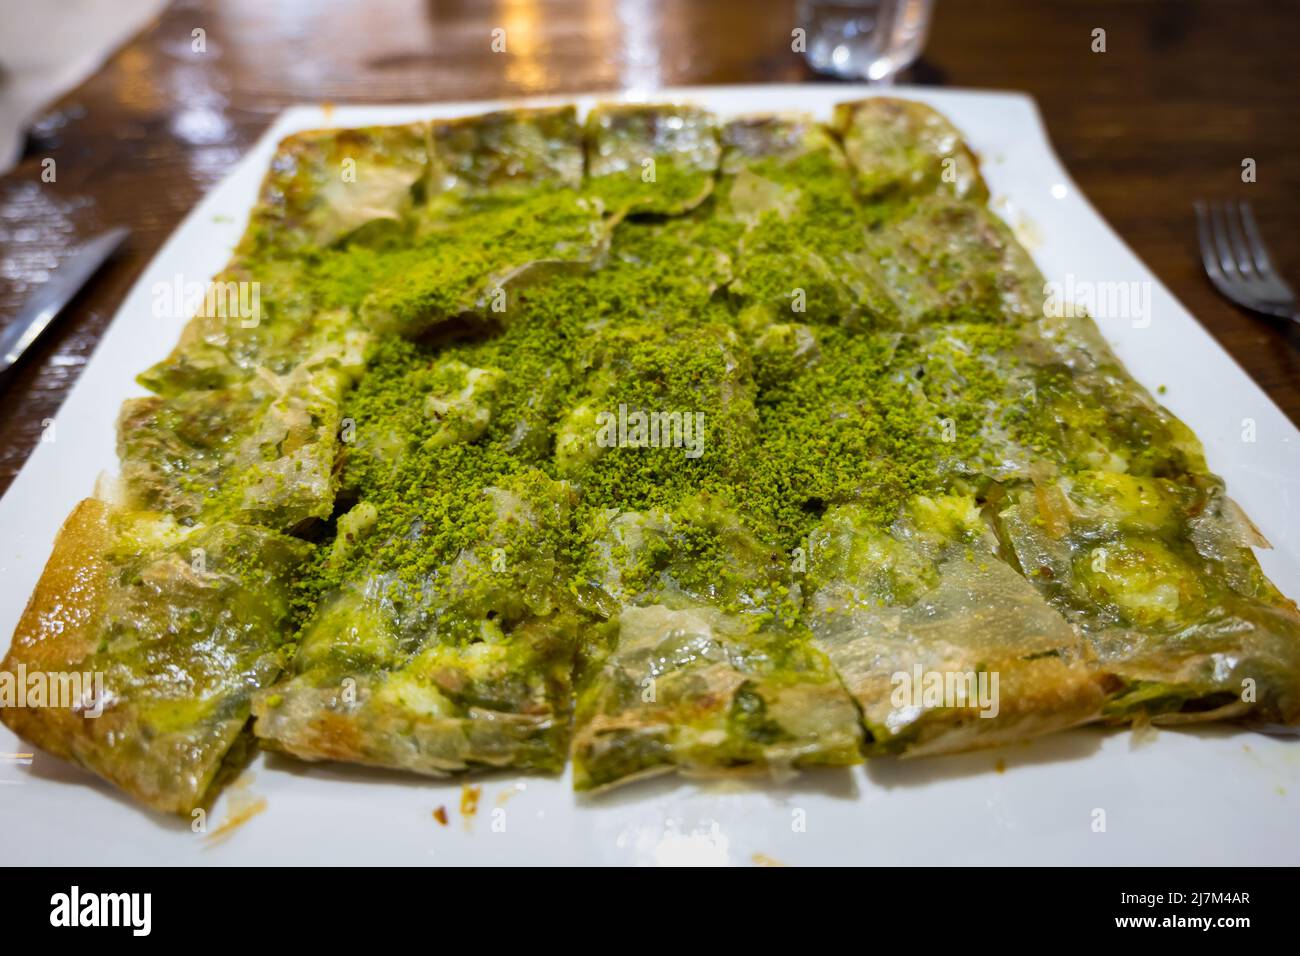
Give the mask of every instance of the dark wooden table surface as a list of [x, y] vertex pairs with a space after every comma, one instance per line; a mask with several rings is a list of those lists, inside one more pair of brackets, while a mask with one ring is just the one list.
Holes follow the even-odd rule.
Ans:
[[[0, 180], [0, 316], [8, 318], [78, 239], [119, 223], [134, 230], [128, 249], [102, 272], [0, 396], [0, 490], [7, 487], [79, 373], [131, 284], [187, 211], [220, 180], [285, 105], [301, 102], [458, 100], [657, 85], [815, 80], [790, 45], [794, 0], [553, 0], [178, 0], [150, 27], [118, 52], [98, 74], [53, 106], [34, 124], [22, 164]], [[1195, 197], [1249, 197], [1282, 270], [1300, 283], [1300, 70], [1293, 42], [1300, 13], [1296, 2], [939, 0], [925, 59], [904, 78], [911, 82], [1026, 91], [1038, 100], [1059, 155], [1101, 213], [1291, 418], [1300, 423], [1300, 339], [1289, 330], [1240, 312], [1213, 293], [1198, 266], [1191, 203]], [[1257, 161], [1257, 182], [1243, 185], [1240, 165], [1246, 156]], [[506, 28], [507, 52], [490, 50], [494, 27]], [[1106, 53], [1091, 51], [1093, 29], [1106, 30]], [[56, 182], [42, 182], [44, 159], [56, 160]], [[203, 30], [206, 50], [194, 52], [194, 30]]]

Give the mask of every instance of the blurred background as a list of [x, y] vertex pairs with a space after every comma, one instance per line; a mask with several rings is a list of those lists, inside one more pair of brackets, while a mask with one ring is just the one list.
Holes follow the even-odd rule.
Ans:
[[[1300, 422], [1300, 355], [1287, 328], [1243, 313], [1217, 296], [1200, 270], [1191, 205], [1194, 198], [1250, 198], [1283, 274], [1300, 276], [1300, 117], [1294, 42], [1300, 7], [1294, 0], [897, 0], [543, 0], [0, 0], [0, 170], [0, 317], [9, 318], [80, 240], [115, 225], [131, 227], [129, 245], [85, 291], [0, 395], [0, 491], [28, 454], [135, 277], [187, 211], [228, 172], [283, 107], [300, 102], [427, 102], [624, 89], [646, 93], [672, 85], [786, 82], [833, 83], [836, 75], [893, 82], [1023, 91], [1036, 98], [1057, 152], [1094, 205], [1290, 416]], [[1244, 158], [1256, 161], [1257, 182], [1242, 184]]]

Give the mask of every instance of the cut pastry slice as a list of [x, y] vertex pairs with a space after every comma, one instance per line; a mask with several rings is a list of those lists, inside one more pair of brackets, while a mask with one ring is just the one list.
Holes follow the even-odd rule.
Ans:
[[781, 163], [788, 163], [804, 155], [832, 148], [834, 144], [829, 129], [808, 114], [792, 112], [780, 114], [757, 114], [738, 117], [725, 123], [719, 133], [722, 149], [720, 164], [723, 173], [734, 175], [751, 164], [768, 159], [774, 159]]
[[606, 209], [620, 216], [629, 212], [679, 215], [698, 207], [712, 193], [720, 154], [716, 118], [707, 111], [690, 106], [608, 104], [595, 107], [587, 116], [585, 136], [588, 191], [599, 197]]
[[859, 192], [869, 202], [940, 192], [980, 204], [987, 200], [987, 190], [979, 173], [977, 161], [957, 130], [943, 115], [921, 102], [884, 97], [836, 104], [831, 125], [843, 142], [846, 155], [856, 174]]
[[505, 767], [552, 772], [562, 769], [569, 736], [570, 678], [578, 622], [568, 600], [558, 538], [567, 522], [572, 490], [535, 473], [480, 491], [481, 505], [448, 514], [477, 528], [472, 541], [438, 561], [440, 527], [406, 522], [399, 501], [388, 506], [397, 517], [364, 500], [343, 518], [330, 560], [345, 564], [353, 541], [405, 522], [407, 535], [380, 552], [404, 564], [398, 567], [384, 557], [353, 564], [340, 585], [327, 593], [304, 629], [289, 681], [257, 697], [255, 733], [264, 744], [309, 760], [339, 760], [440, 775], [477, 767]]
[[729, 614], [707, 604], [675, 605], [624, 606], [611, 622], [612, 651], [600, 661], [579, 697], [573, 754], [575, 790], [594, 790], [670, 771], [703, 776], [757, 772], [777, 776], [802, 768], [851, 765], [860, 762], [861, 733], [854, 704], [845, 692], [827, 658], [811, 644], [804, 629], [766, 626], [743, 614]]
[[734, 278], [727, 290], [741, 306], [746, 321], [790, 322], [858, 324], [881, 309], [884, 293], [858, 263], [866, 238], [866, 224], [843, 153], [824, 128], [806, 117], [794, 116], [737, 119], [722, 130], [724, 149], [718, 195], [718, 216], [741, 224]]
[[273, 682], [283, 665], [291, 578], [309, 546], [263, 528], [223, 523], [185, 528], [155, 514], [113, 512], [107, 504], [92, 498], [81, 503], [65, 523], [40, 581], [17, 628], [0, 680], [26, 678], [29, 687], [83, 676], [82, 686], [95, 691], [76, 700], [44, 699], [38, 706], [29, 694], [26, 707], [6, 706], [0, 716], [17, 734], [49, 752], [77, 762], [153, 808], [184, 814], [202, 805], [229, 752], [238, 744], [249, 716], [251, 694]]
[[290, 136], [280, 143], [266, 178], [249, 229], [240, 245], [241, 252], [291, 252], [309, 247], [326, 247], [375, 223], [399, 223], [423, 197], [429, 175], [429, 126], [423, 122], [401, 126], [309, 131]]
[[1202, 446], [1193, 432], [1132, 378], [1105, 342], [1093, 320], [1084, 315], [1065, 318], [1045, 316], [1025, 328], [1019, 354], [1023, 363], [1034, 366], [1037, 385], [1033, 403], [1040, 422], [1067, 456], [1067, 470], [1104, 470], [1175, 478], [1208, 473]]
[[436, 171], [429, 201], [418, 214], [412, 246], [378, 265], [367, 249], [343, 255], [337, 269], [364, 274], [369, 293], [360, 304], [360, 316], [369, 329], [417, 338], [463, 318], [476, 328], [492, 328], [510, 320], [518, 306], [517, 291], [559, 272], [587, 270], [603, 256], [610, 236], [600, 200], [582, 193], [583, 164], [581, 130], [572, 107], [505, 111], [434, 124], [432, 134]]
[[1096, 671], [1114, 682], [1105, 715], [1116, 720], [1150, 719], [1167, 723], [1242, 717], [1265, 723], [1293, 723], [1300, 718], [1300, 613], [1264, 576], [1250, 547], [1268, 545], [1212, 477], [1171, 479], [1105, 471], [1086, 471], [1013, 491], [999, 516], [1002, 533], [1028, 579], [1088, 637]]
[[549, 108], [505, 110], [431, 124], [434, 164], [432, 200], [453, 199], [468, 194], [529, 189], [540, 186], [575, 189], [581, 186], [583, 174], [582, 131], [573, 106]]
[[844, 766], [859, 762], [862, 736], [855, 707], [825, 655], [815, 648], [806, 629], [796, 623], [798, 594], [792, 591], [784, 554], [765, 545], [719, 500], [699, 495], [672, 512], [607, 512], [600, 521], [601, 533], [593, 541], [592, 584], [598, 605], [610, 619], [588, 642], [578, 694], [573, 751], [575, 789], [591, 790], [673, 770], [696, 775], [751, 773], [782, 774], [812, 766]]
[[[420, 220], [415, 246], [377, 266], [359, 314], [366, 327], [377, 332], [395, 332], [414, 339], [458, 319], [469, 319], [474, 326], [488, 329], [510, 320], [517, 308], [517, 291], [556, 273], [587, 270], [603, 256], [610, 234], [598, 201], [572, 189], [558, 185], [538, 185], [530, 189], [470, 197], [453, 205], [443, 206]], [[361, 249], [355, 255], [363, 269], [371, 268], [369, 253]]]
[[881, 310], [890, 324], [907, 329], [925, 322], [961, 320], [990, 321], [1011, 324], [1034, 320], [1042, 315], [1046, 284], [1027, 252], [1020, 246], [1005, 223], [979, 203], [957, 201], [942, 193], [927, 196], [893, 209], [889, 217], [874, 225], [868, 236], [864, 252], [853, 260], [889, 295]]
[[1103, 679], [1087, 666], [1086, 647], [1062, 615], [995, 552], [997, 546], [972, 497], [916, 497], [892, 526], [882, 527], [852, 504], [831, 509], [811, 537], [806, 619], [816, 646], [826, 653], [863, 713], [869, 752], [917, 755], [957, 751], [1020, 740], [1098, 719], [1105, 700]]
[[222, 388], [243, 382], [263, 371], [283, 376], [302, 364], [315, 368], [332, 364], [353, 375], [362, 367], [367, 336], [353, 317], [353, 303], [336, 301], [325, 308], [318, 288], [313, 288], [306, 268], [300, 263], [268, 258], [257, 262], [237, 260], [192, 302], [183, 302], [179, 312], [192, 314], [171, 354], [138, 376], [138, 382], [153, 392], [165, 395], [192, 390]]
[[118, 449], [129, 507], [159, 511], [183, 523], [220, 518], [292, 531], [312, 519], [325, 519], [332, 513], [336, 481], [334, 474], [340, 418], [339, 401], [349, 375], [336, 367], [314, 371], [301, 366], [284, 377], [267, 372], [226, 388], [126, 400], [118, 420]]

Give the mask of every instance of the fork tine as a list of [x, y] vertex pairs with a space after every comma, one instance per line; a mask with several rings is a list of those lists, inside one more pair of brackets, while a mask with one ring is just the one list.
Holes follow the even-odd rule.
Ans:
[[1256, 270], [1262, 276], [1267, 276], [1273, 273], [1273, 266], [1253, 215], [1252, 207], [1246, 201], [1238, 204], [1242, 223]]
[[1223, 211], [1219, 203], [1212, 203], [1210, 208], [1211, 231], [1214, 241], [1216, 250], [1223, 273], [1231, 280], [1235, 280], [1239, 277], [1232, 251], [1228, 242], [1224, 220]]
[[1225, 278], [1220, 268], [1210, 232], [1210, 225], [1204, 201], [1196, 200], [1194, 205], [1197, 221], [1198, 240], [1205, 270], [1212, 280], [1221, 280]]
[[1233, 252], [1235, 264], [1242, 277], [1248, 279], [1254, 278], [1255, 272], [1254, 262], [1243, 235], [1236, 204], [1226, 201], [1223, 205], [1223, 212], [1226, 228], [1228, 243]]
[[1229, 300], [1252, 311], [1300, 322], [1300, 312], [1296, 312], [1296, 295], [1284, 281], [1273, 272], [1271, 262], [1248, 203], [1239, 203], [1234, 211], [1231, 205], [1197, 200], [1193, 203], [1196, 214], [1198, 239], [1204, 268], [1213, 285]]

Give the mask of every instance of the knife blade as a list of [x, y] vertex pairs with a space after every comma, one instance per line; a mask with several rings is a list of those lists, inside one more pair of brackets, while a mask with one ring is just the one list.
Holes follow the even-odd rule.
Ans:
[[50, 279], [36, 290], [0, 335], [0, 382], [4, 379], [26, 351], [52, 323], [87, 281], [122, 243], [129, 233], [127, 227], [116, 227], [86, 242], [66, 261], [58, 267]]

